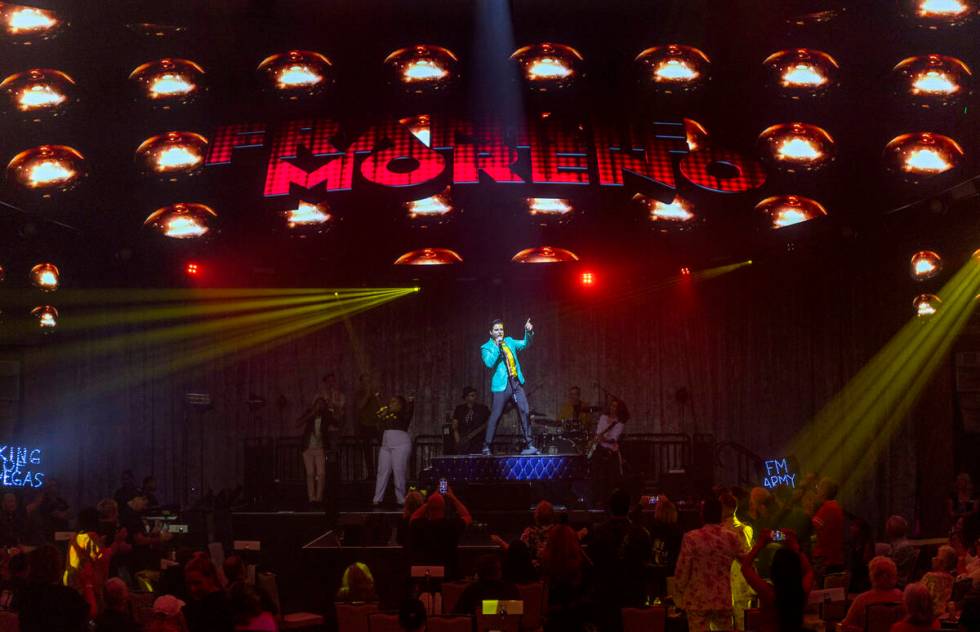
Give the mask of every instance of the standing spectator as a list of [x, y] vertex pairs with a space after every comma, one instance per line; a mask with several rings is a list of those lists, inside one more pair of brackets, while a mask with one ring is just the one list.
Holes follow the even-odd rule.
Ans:
[[46, 539], [53, 539], [53, 534], [58, 531], [69, 531], [70, 507], [66, 500], [61, 496], [60, 483], [58, 479], [53, 477], [46, 480], [39, 497], [37, 512], [41, 521], [41, 527]]
[[[21, 632], [87, 632], [90, 615], [89, 603], [78, 592], [61, 584], [64, 566], [62, 557], [58, 549], [52, 545], [45, 545], [33, 550], [28, 556], [29, 574], [28, 585], [22, 593], [19, 603], [19, 622]], [[88, 582], [84, 587], [91, 591], [94, 587]]]
[[978, 509], [980, 505], [974, 493], [972, 480], [969, 474], [962, 471], [956, 478], [954, 490], [946, 500], [946, 511], [950, 526], [950, 531], [963, 531], [967, 521], [975, 518], [978, 514]]
[[120, 578], [113, 578], [105, 583], [104, 590], [105, 609], [95, 620], [95, 632], [139, 632], [143, 629], [133, 618], [131, 610], [128, 588]]
[[7, 548], [16, 546], [24, 542], [26, 534], [26, 519], [20, 510], [17, 496], [10, 492], [3, 494], [0, 504], [0, 546]]
[[[447, 485], [447, 494], [433, 493], [427, 500], [413, 515], [410, 521], [410, 557], [413, 564], [425, 564], [440, 565], [444, 567], [447, 579], [458, 577], [458, 544], [463, 532], [472, 522], [472, 518], [468, 510]], [[456, 516], [448, 516], [446, 510], [446, 501], [447, 497], [455, 511]]]
[[160, 548], [161, 544], [170, 540], [172, 536], [167, 531], [162, 531], [158, 528], [147, 529], [143, 516], [147, 508], [147, 501], [145, 497], [137, 495], [131, 498], [119, 512], [119, 522], [121, 527], [126, 530], [128, 544], [132, 547], [132, 551], [127, 557], [126, 563], [130, 574], [135, 579], [137, 573], [146, 570], [159, 570]]
[[937, 554], [932, 561], [932, 570], [924, 575], [921, 580], [922, 584], [928, 589], [933, 601], [934, 614], [938, 616], [945, 612], [946, 605], [952, 597], [953, 587], [958, 559], [955, 550], [948, 545], [940, 546]]
[[154, 509], [160, 507], [160, 503], [156, 495], [157, 489], [156, 479], [152, 476], [145, 476], [142, 482], [142, 485], [139, 491], [139, 494], [145, 497], [149, 508]]
[[738, 536], [721, 525], [722, 513], [721, 503], [715, 498], [708, 498], [702, 504], [703, 527], [686, 533], [683, 538], [675, 573], [676, 603], [687, 612], [689, 632], [703, 632], [710, 629], [732, 630], [732, 599], [730, 577], [732, 563], [742, 551]]
[[542, 553], [547, 543], [550, 533], [556, 522], [556, 515], [552, 504], [546, 500], [541, 500], [536, 506], [533, 513], [534, 524], [524, 529], [520, 538], [526, 544], [536, 565], [540, 563]]
[[594, 597], [596, 621], [600, 630], [609, 631], [620, 629], [622, 625], [620, 612], [622, 607], [641, 607], [646, 603], [645, 586], [645, 571], [651, 555], [650, 534], [641, 526], [629, 520], [630, 497], [624, 490], [615, 490], [608, 501], [610, 517], [596, 528], [588, 549], [594, 566]]
[[585, 581], [587, 568], [589, 561], [583, 551], [577, 533], [570, 527], [560, 523], [551, 530], [540, 560], [542, 576], [547, 583], [548, 599], [548, 610], [544, 632], [577, 632], [583, 630], [587, 612], [586, 602], [587, 586]]
[[114, 492], [113, 497], [119, 507], [123, 507], [130, 499], [139, 494], [139, 490], [136, 485], [134, 476], [132, 471], [127, 469], [122, 472], [120, 478], [121, 482], [121, 486]]
[[221, 589], [217, 573], [213, 563], [204, 553], [198, 553], [186, 565], [184, 571], [186, 587], [191, 601], [184, 608], [184, 614], [186, 618], [189, 632], [232, 632], [234, 628], [234, 616], [229, 602], [225, 594]]
[[521, 600], [521, 594], [515, 585], [502, 579], [502, 569], [499, 556], [495, 553], [482, 555], [477, 562], [477, 581], [472, 583], [464, 589], [455, 606], [455, 613], [465, 615], [474, 615], [482, 602], [486, 599], [503, 600]]
[[758, 632], [774, 632], [802, 630], [803, 617], [808, 595], [813, 585], [813, 574], [805, 554], [800, 551], [796, 535], [791, 531], [786, 530], [786, 545], [778, 548], [773, 557], [771, 568], [771, 584], [763, 579], [755, 569], [753, 563], [756, 557], [772, 540], [772, 532], [765, 529], [760, 532], [755, 544], [750, 552], [740, 560], [741, 571], [746, 581], [757, 594], [760, 602], [761, 618]]
[[408, 547], [409, 537], [410, 533], [409, 526], [412, 515], [424, 504], [425, 500], [420, 492], [414, 490], [407, 493], [405, 499], [402, 515], [396, 527], [396, 542], [403, 547]]
[[[751, 606], [756, 593], [746, 579], [742, 571], [742, 567], [737, 559], [732, 564], [730, 576], [733, 606], [733, 613], [735, 629], [740, 630], [744, 629], [744, 611]], [[735, 496], [728, 491], [719, 496], [722, 506], [722, 526], [730, 530], [738, 536], [739, 543], [742, 548], [740, 555], [747, 554], [751, 548], [753, 537], [753, 529], [740, 521], [736, 514], [738, 502]]]
[[262, 632], [278, 632], [278, 626], [275, 618], [272, 613], [263, 608], [260, 597], [254, 588], [243, 582], [237, 582], [228, 590], [230, 606], [235, 620], [235, 630], [239, 631]]
[[898, 570], [898, 586], [903, 587], [910, 581], [917, 562], [919, 551], [907, 538], [908, 523], [902, 516], [894, 515], [887, 519], [885, 528], [887, 543], [887, 547], [882, 547], [887, 551], [887, 555], [895, 562]]
[[844, 516], [842, 508], [836, 500], [838, 485], [830, 479], [824, 478], [817, 487], [817, 500], [819, 507], [813, 516], [812, 520], [815, 536], [813, 551], [815, 574], [819, 582], [827, 574], [845, 571], [844, 546]]
[[868, 606], [877, 603], [902, 603], [902, 592], [896, 588], [897, 580], [897, 570], [895, 564], [890, 558], [883, 556], [876, 556], [869, 564], [869, 574], [871, 589], [857, 596], [852, 603], [842, 624], [843, 629], [852, 632], [860, 632], [865, 629], [866, 621], [865, 613]]
[[891, 628], [891, 632], [921, 632], [939, 628], [938, 622], [933, 612], [932, 601], [928, 589], [920, 583], [911, 583], [904, 589], [903, 600], [907, 614], [902, 620], [894, 624]]
[[772, 504], [773, 497], [766, 488], [757, 486], [752, 489], [749, 495], [748, 505], [745, 511], [739, 510], [738, 518], [740, 522], [747, 525], [752, 528], [753, 534], [757, 538], [759, 533], [764, 529], [771, 529], [771, 523], [770, 509]]
[[874, 541], [870, 526], [865, 520], [856, 516], [849, 516], [849, 541], [846, 548], [846, 561], [850, 577], [848, 593], [859, 593], [867, 590], [871, 587], [868, 571], [868, 564], [874, 556]]
[[666, 595], [666, 578], [674, 575], [683, 535], [678, 525], [678, 512], [676, 506], [665, 496], [660, 496], [655, 499], [653, 518], [646, 526], [651, 540], [651, 564], [652, 582], [651, 591], [653, 595], [661, 596]]

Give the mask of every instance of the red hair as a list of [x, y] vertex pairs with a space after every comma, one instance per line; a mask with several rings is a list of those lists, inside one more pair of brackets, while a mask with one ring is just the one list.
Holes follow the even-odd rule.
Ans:
[[569, 526], [563, 524], [552, 527], [542, 555], [542, 568], [545, 575], [553, 579], [562, 579], [575, 580], [580, 574], [585, 557], [575, 531]]

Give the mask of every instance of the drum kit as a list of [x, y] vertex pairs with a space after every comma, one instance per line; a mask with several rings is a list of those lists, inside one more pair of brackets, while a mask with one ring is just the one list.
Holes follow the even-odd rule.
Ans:
[[[535, 443], [544, 455], [584, 455], [591, 439], [590, 430], [581, 418], [569, 419], [553, 419], [532, 410], [530, 417]], [[601, 412], [601, 407], [582, 407], [581, 413], [595, 414]]]

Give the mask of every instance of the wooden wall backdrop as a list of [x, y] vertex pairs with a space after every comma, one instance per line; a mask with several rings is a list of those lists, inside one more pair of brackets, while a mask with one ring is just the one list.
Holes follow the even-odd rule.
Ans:
[[[105, 356], [94, 338], [79, 356], [41, 364], [32, 351], [25, 352], [23, 414], [18, 435], [44, 446], [49, 469], [63, 477], [79, 499], [89, 502], [112, 491], [123, 468], [157, 476], [164, 497], [173, 495], [184, 473], [197, 480], [200, 433], [196, 420], [185, 430], [183, 394], [204, 391], [213, 397], [214, 410], [204, 415], [205, 480], [216, 489], [242, 481], [244, 438], [293, 434], [293, 421], [311, 401], [325, 371], [336, 371], [350, 398], [360, 372], [377, 371], [386, 394], [418, 392], [414, 433], [436, 433], [465, 385], [474, 385], [487, 400], [488, 380], [478, 352], [492, 317], [502, 315], [513, 334], [530, 315], [538, 333], [533, 347], [522, 355], [534, 409], [554, 414], [570, 384], [580, 385], [587, 399], [598, 398], [597, 383], [626, 400], [633, 414], [631, 432], [702, 432], [745, 445], [762, 456], [781, 455], [784, 446], [910, 316], [914, 288], [906, 278], [883, 283], [881, 270], [841, 268], [822, 272], [817, 264], [795, 266], [751, 266], [715, 279], [653, 291], [637, 281], [632, 289], [590, 298], [564, 287], [532, 281], [458, 282], [402, 299], [304, 337], [162, 376], [150, 371], [159, 352], [139, 342]], [[883, 460], [860, 511], [876, 522], [892, 511], [913, 517], [917, 494], [930, 481], [944, 486], [952, 479], [952, 464], [936, 457], [952, 445], [951, 380], [945, 374], [927, 394], [929, 461], [917, 462], [916, 413]], [[126, 386], [102, 393], [107, 376], [126, 376]], [[260, 412], [251, 413], [246, 402], [254, 394], [269, 402]], [[674, 392], [687, 387], [692, 404], [679, 407]], [[288, 403], [281, 414], [275, 403], [282, 395]]]

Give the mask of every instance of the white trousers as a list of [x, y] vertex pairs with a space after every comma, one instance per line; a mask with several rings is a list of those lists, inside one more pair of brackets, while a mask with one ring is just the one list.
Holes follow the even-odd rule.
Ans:
[[396, 499], [399, 504], [403, 504], [406, 492], [406, 487], [408, 464], [411, 453], [411, 438], [407, 432], [400, 430], [386, 430], [383, 434], [381, 446], [379, 450], [378, 466], [375, 492], [373, 502], [377, 504], [382, 502], [389, 480], [393, 474]]
[[307, 448], [303, 453], [303, 458], [306, 474], [306, 478], [308, 498], [309, 502], [321, 502], [323, 497], [326, 476], [325, 471], [325, 453], [323, 448]]

